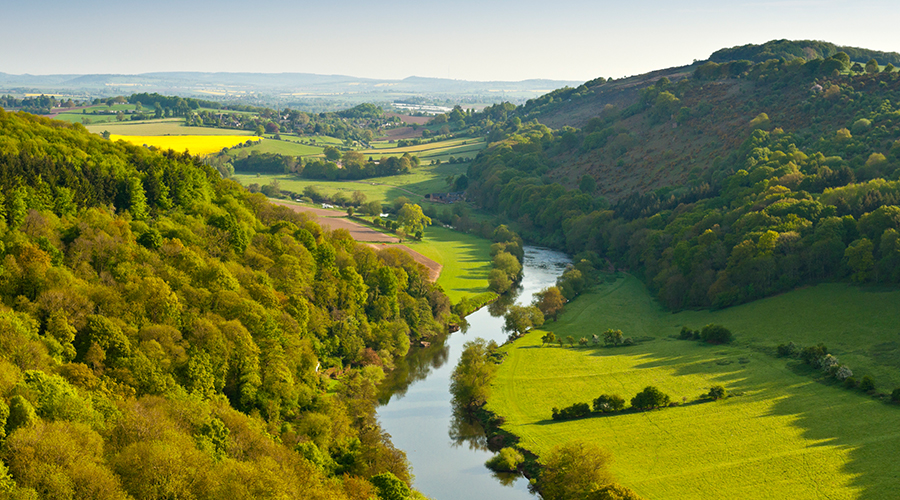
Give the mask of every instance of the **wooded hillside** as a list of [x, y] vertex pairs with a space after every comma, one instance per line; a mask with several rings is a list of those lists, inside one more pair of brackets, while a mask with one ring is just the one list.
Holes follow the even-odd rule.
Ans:
[[0, 491], [10, 498], [367, 498], [411, 479], [404, 453], [394, 448], [373, 417], [377, 383], [395, 359], [406, 354], [411, 341], [444, 331], [450, 305], [442, 291], [428, 282], [426, 273], [405, 254], [357, 245], [345, 231], [327, 232], [303, 216], [250, 193], [189, 156], [171, 152], [161, 154], [88, 134], [83, 127], [0, 111], [0, 410]]

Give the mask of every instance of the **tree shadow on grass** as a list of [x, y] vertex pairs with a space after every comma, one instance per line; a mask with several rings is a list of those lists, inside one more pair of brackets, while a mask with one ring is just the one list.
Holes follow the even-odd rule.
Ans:
[[[635, 368], [670, 368], [674, 376], [701, 375], [724, 386], [740, 400], [770, 402], [768, 411], [753, 418], [791, 418], [790, 426], [797, 428], [810, 454], [806, 457], [808, 470], [788, 478], [789, 482], [796, 482], [798, 486], [821, 482], [823, 487], [841, 487], [856, 491], [858, 499], [875, 500], [896, 497], [896, 489], [900, 476], [900, 460], [896, 459], [896, 451], [900, 446], [900, 409], [855, 390], [847, 389], [823, 377], [820, 372], [795, 361], [774, 357], [735, 347], [693, 345], [678, 349], [674, 352], [655, 352], [653, 343], [638, 347], [630, 354], [639, 356], [640, 362]], [[822, 449], [821, 453], [846, 453], [847, 460], [841, 469], [845, 478], [819, 477], [824, 472], [815, 465], [816, 449]], [[766, 457], [764, 451], [761, 457], [748, 457], [748, 460], [781, 460], [778, 456]], [[594, 356], [613, 356], [617, 351], [597, 350]], [[712, 433], [710, 446], [719, 446]], [[549, 420], [536, 423], [542, 426], [556, 422]], [[740, 363], [742, 356], [750, 362]], [[790, 453], [806, 453], [799, 449]]]

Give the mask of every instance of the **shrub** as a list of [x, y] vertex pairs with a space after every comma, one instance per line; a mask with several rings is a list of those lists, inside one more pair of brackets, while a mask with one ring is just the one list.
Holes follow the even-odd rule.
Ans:
[[694, 333], [691, 329], [685, 326], [682, 326], [682, 328], [679, 334], [678, 338], [681, 340], [689, 340], [693, 339]]
[[844, 365], [840, 365], [842, 366], [838, 367], [834, 374], [835, 378], [841, 381], [845, 381], [849, 378], [851, 378], [853, 374], [849, 367]]
[[852, 389], [857, 387], [858, 386], [858, 382], [854, 377], [850, 376], [845, 379], [843, 383], [846, 388], [848, 388]]
[[720, 325], [710, 324], [705, 326], [704, 326], [700, 334], [700, 339], [704, 342], [714, 344], [730, 343], [733, 339], [733, 335], [728, 329]]
[[606, 394], [600, 396], [593, 401], [593, 408], [595, 412], [602, 413], [608, 413], [622, 411], [625, 405], [625, 400], [618, 395], [604, 395]]
[[524, 455], [515, 448], [507, 447], [502, 449], [501, 449], [499, 453], [485, 462], [485, 466], [494, 471], [501, 472], [515, 472], [520, 464], [524, 461]]
[[807, 364], [818, 367], [822, 358], [823, 358], [828, 354], [827, 347], [821, 343], [820, 344], [803, 349], [800, 356], [803, 361]]
[[790, 342], [786, 344], [782, 344], [778, 345], [777, 350], [779, 357], [795, 357], [800, 354], [800, 349], [794, 342]]
[[891, 396], [891, 401], [896, 403], [900, 402], [900, 388], [896, 388], [892, 391]]
[[552, 410], [552, 420], [565, 420], [581, 418], [587, 416], [590, 412], [590, 406], [586, 403], [576, 403], [561, 410], [554, 407]]
[[710, 399], [717, 400], [725, 398], [728, 396], [727, 390], [721, 385], [717, 385], [712, 387], [711, 388], [707, 395]]
[[875, 385], [873, 380], [868, 376], [864, 376], [859, 384], [859, 389], [864, 392], [869, 392], [875, 390]]

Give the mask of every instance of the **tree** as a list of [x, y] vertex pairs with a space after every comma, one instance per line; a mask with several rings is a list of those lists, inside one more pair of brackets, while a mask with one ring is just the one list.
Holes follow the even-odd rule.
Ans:
[[451, 376], [450, 392], [453, 396], [454, 405], [462, 408], [471, 410], [484, 404], [487, 400], [490, 394], [491, 383], [498, 367], [493, 361], [492, 356], [496, 349], [496, 344], [479, 338], [465, 343], [460, 359]]
[[579, 189], [583, 192], [588, 194], [592, 194], [596, 189], [596, 180], [591, 176], [585, 173], [581, 178], [579, 182]]
[[876, 74], [879, 70], [879, 65], [876, 59], [872, 58], [866, 63], [865, 68], [865, 72], [869, 74]]
[[541, 337], [542, 343], [542, 345], [549, 343], [551, 344], [555, 342], [556, 342], [556, 337], [554, 333], [552, 332], [548, 332], [543, 336]]
[[549, 500], [581, 500], [588, 497], [591, 493], [599, 490], [614, 482], [608, 469], [611, 458], [610, 454], [595, 444], [582, 441], [572, 441], [554, 447], [541, 462], [543, 466], [540, 475], [539, 488], [543, 497]]
[[669, 404], [670, 398], [667, 394], [663, 393], [657, 388], [653, 386], [648, 386], [634, 397], [631, 400], [631, 406], [638, 410], [644, 411], [665, 406]]
[[494, 471], [501, 472], [515, 472], [520, 464], [525, 460], [524, 455], [516, 449], [511, 447], [506, 447], [501, 449], [499, 453], [485, 462], [485, 466]]
[[617, 329], [616, 330], [608, 329], [603, 335], [604, 339], [604, 343], [608, 345], [617, 346], [622, 344], [624, 340], [624, 336], [622, 331]]
[[711, 387], [707, 395], [710, 399], [717, 400], [725, 398], [728, 396], [727, 390], [721, 385], [717, 385], [712, 387]]
[[714, 344], [719, 344], [730, 343], [733, 339], [733, 334], [726, 328], [724, 326], [712, 324], [708, 324], [701, 330], [700, 339], [704, 342]]
[[326, 160], [333, 162], [337, 161], [341, 159], [341, 152], [336, 147], [330, 146], [326, 146], [323, 151]]
[[618, 395], [604, 395], [606, 394], [600, 396], [593, 401], [593, 411], [601, 413], [608, 413], [621, 411], [624, 409], [625, 401], [623, 398]]
[[534, 304], [541, 310], [545, 317], [549, 317], [556, 321], [563, 308], [566, 301], [559, 288], [555, 286], [551, 286], [537, 293]]
[[536, 328], [542, 326], [544, 322], [544, 314], [535, 306], [518, 306], [514, 305], [509, 308], [507, 313], [504, 318], [504, 331], [509, 333], [512, 336], [519, 336], [523, 334], [530, 328]]
[[384, 472], [371, 477], [371, 481], [378, 490], [378, 498], [382, 500], [406, 500], [410, 497], [411, 493], [409, 486], [390, 472]]
[[421, 231], [424, 231], [424, 227], [431, 224], [431, 218], [424, 215], [421, 207], [417, 204], [405, 203], [398, 213], [398, 221], [407, 234], [414, 234]]

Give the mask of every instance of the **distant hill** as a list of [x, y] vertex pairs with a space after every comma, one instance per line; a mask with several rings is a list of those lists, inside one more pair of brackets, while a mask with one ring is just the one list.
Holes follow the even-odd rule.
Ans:
[[839, 46], [829, 42], [806, 40], [794, 41], [782, 39], [783, 40], [773, 40], [760, 45], [750, 44], [722, 49], [715, 52], [709, 57], [710, 61], [721, 63], [740, 60], [748, 60], [757, 63], [772, 59], [781, 59], [790, 60], [800, 58], [807, 60], [819, 58], [827, 58], [839, 52], [847, 53], [851, 60], [864, 63], [874, 58], [881, 64], [887, 64], [900, 65], [900, 53], [894, 52], [885, 52], [853, 47]]
[[467, 108], [507, 101], [519, 104], [561, 87], [578, 85], [582, 82], [560, 80], [488, 81], [484, 82], [412, 76], [401, 80], [363, 78], [344, 75], [322, 75], [305, 73], [159, 72], [141, 74], [31, 75], [15, 75], [0, 73], [0, 94], [16, 93], [59, 93], [95, 97], [105, 97], [145, 92], [184, 97], [195, 97], [248, 104], [299, 109], [310, 111], [330, 111], [349, 108], [364, 102], [387, 103], [398, 101], [420, 104], [453, 105], [460, 104]]

